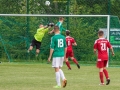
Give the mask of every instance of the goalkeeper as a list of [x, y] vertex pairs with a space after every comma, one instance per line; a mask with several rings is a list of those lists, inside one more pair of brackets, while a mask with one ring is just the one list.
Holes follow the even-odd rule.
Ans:
[[41, 42], [46, 32], [48, 32], [49, 28], [50, 28], [54, 26], [54, 23], [50, 23], [46, 26], [45, 26], [41, 24], [40, 25], [38, 29], [37, 30], [36, 34], [34, 35], [34, 39], [33, 39], [29, 48], [27, 52], [29, 53], [33, 48], [35, 45], [36, 47], [36, 55], [37, 57], [40, 51]]
[[[63, 32], [61, 31], [66, 31], [65, 27], [64, 29], [62, 25], [64, 21], [64, 18], [63, 17], [59, 17], [59, 20], [55, 26], [58, 26], [60, 30], [60, 34]], [[49, 32], [51, 34], [55, 31], [53, 30]]]

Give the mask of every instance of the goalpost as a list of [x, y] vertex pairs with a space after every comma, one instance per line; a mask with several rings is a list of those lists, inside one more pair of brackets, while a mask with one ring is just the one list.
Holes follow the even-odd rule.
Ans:
[[[77, 24], [79, 24], [79, 21], [83, 20], [81, 19], [78, 21], [77, 20], [76, 18], [102, 18], [106, 18], [105, 25], [106, 23], [106, 27], [105, 27], [107, 30], [107, 37], [108, 41], [110, 37], [109, 38], [110, 24], [110, 15], [53, 15], [49, 14], [51, 15], [41, 14], [0, 14], [0, 18], [1, 22], [5, 22], [6, 26], [8, 24], [9, 24], [9, 21], [12, 25], [19, 24], [18, 26], [23, 24], [19, 23], [21, 22], [18, 23], [18, 21], [21, 21], [17, 19], [19, 18], [16, 18], [17, 17], [22, 17], [20, 18], [25, 17], [32, 17], [30, 18], [34, 17], [41, 17], [40, 19], [42, 20], [40, 21], [44, 21], [41, 19], [43, 17], [44, 18], [52, 18], [53, 20], [53, 17], [65, 17], [74, 18], [76, 19], [71, 19], [76, 21], [74, 22]], [[12, 19], [10, 19], [10, 17], [14, 17], [15, 17], [15, 19], [17, 20], [15, 21], [14, 22], [14, 18]], [[6, 18], [6, 17], [9, 17], [8, 21]], [[97, 28], [98, 25], [98, 21], [96, 26]], [[93, 20], [91, 19], [89, 20], [92, 20], [88, 22], [90, 22]], [[25, 39], [26, 39], [26, 37], [22, 37]], [[85, 22], [85, 20], [82, 21]], [[24, 26], [25, 25], [21, 26], [24, 27]], [[31, 20], [30, 22], [32, 23]], [[8, 23], [6, 24], [7, 21]], [[72, 24], [74, 24], [73, 22]], [[79, 26], [81, 26], [80, 24]], [[34, 25], [34, 22], [33, 23]], [[100, 30], [100, 27], [99, 28]]]
[[53, 15], [49, 14], [51, 15], [41, 14], [0, 14], [0, 16], [19, 16], [17, 17], [22, 16], [27, 16], [31, 17], [29, 16], [42, 17], [106, 17], [107, 19], [107, 30], [108, 30], [107, 34], [107, 38], [109, 41], [109, 37], [110, 23], [110, 15]]

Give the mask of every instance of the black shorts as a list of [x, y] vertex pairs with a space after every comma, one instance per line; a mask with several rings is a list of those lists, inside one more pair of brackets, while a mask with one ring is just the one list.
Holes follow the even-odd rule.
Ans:
[[33, 46], [36, 46], [36, 49], [40, 49], [41, 43], [42, 42], [40, 42], [35, 39], [33, 39], [31, 45], [31, 46], [35, 47]]

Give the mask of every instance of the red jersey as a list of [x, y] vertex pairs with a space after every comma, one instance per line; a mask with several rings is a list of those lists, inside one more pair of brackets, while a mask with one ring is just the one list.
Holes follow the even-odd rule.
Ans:
[[100, 38], [96, 40], [94, 44], [94, 49], [97, 49], [98, 53], [98, 61], [107, 60], [108, 60], [108, 55], [107, 48], [111, 48], [112, 47], [108, 40], [103, 38]]
[[73, 37], [67, 36], [66, 38], [67, 50], [70, 49], [68, 50], [72, 50], [72, 46], [74, 42], [75, 44], [75, 41]]

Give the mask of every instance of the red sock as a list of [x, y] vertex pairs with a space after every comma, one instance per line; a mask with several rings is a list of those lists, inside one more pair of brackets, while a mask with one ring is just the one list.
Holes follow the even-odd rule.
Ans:
[[78, 64], [77, 60], [74, 58], [73, 61], [75, 64]]
[[99, 72], [99, 75], [101, 83], [104, 83], [103, 76], [103, 72]]
[[109, 77], [108, 72], [105, 68], [103, 71], [106, 78], [107, 80]]
[[69, 61], [67, 61], [66, 64], [69, 69], [71, 68], [70, 65]]

